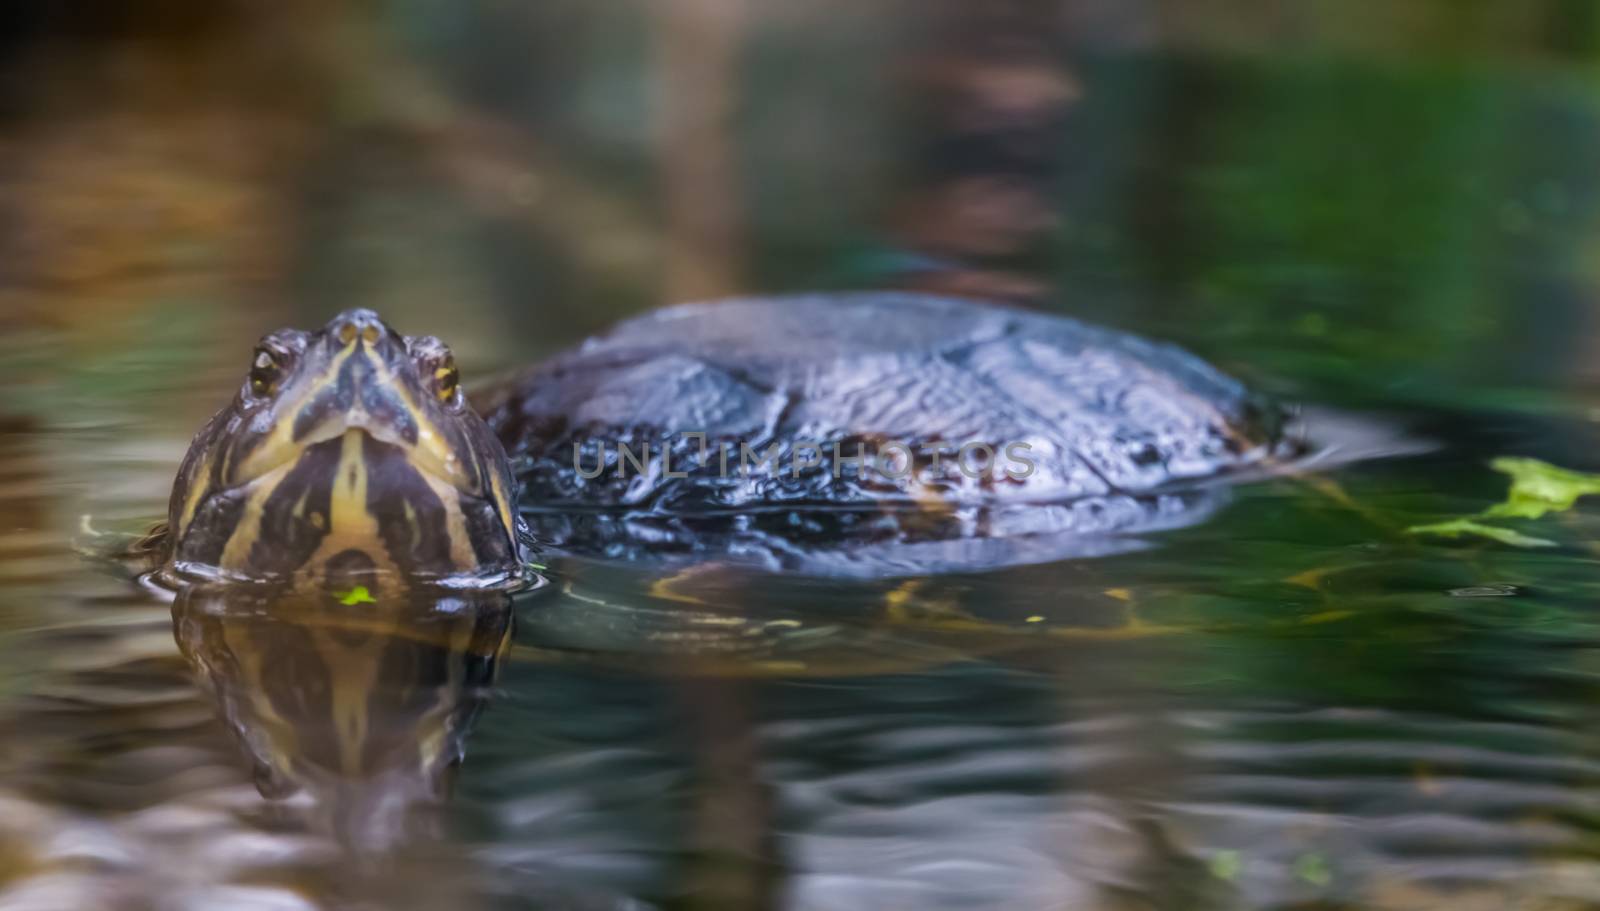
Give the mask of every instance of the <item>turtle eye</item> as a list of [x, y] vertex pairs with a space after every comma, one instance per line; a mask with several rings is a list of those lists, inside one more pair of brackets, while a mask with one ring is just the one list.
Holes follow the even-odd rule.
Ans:
[[447, 352], [435, 363], [433, 374], [436, 395], [441, 402], [448, 403], [455, 399], [459, 386], [459, 372], [452, 355]]
[[266, 347], [258, 347], [254, 352], [249, 379], [251, 392], [258, 397], [269, 396], [276, 392], [283, 370], [280, 355]]
[[419, 378], [431, 388], [439, 402], [446, 405], [460, 405], [459, 389], [460, 375], [452, 353], [442, 341], [432, 336], [407, 338], [407, 346], [415, 360]]

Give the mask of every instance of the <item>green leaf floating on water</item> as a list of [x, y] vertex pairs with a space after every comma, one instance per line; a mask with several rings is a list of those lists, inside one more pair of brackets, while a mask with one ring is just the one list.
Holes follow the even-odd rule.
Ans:
[[1409, 533], [1457, 537], [1472, 536], [1488, 538], [1510, 546], [1528, 548], [1557, 546], [1555, 542], [1522, 534], [1516, 531], [1479, 521], [1483, 519], [1539, 519], [1552, 512], [1563, 512], [1573, 507], [1580, 497], [1600, 493], [1600, 475], [1571, 471], [1531, 458], [1501, 457], [1490, 462], [1492, 469], [1511, 476], [1511, 486], [1505, 502], [1495, 505], [1473, 517], [1410, 527]]
[[1570, 471], [1534, 459], [1503, 457], [1491, 461], [1491, 468], [1511, 476], [1512, 484], [1506, 502], [1490, 508], [1483, 516], [1537, 519], [1551, 512], [1560, 512], [1570, 509], [1581, 496], [1600, 493], [1600, 475]]
[[338, 595], [340, 603], [349, 606], [364, 603], [377, 603], [375, 599], [366, 587], [357, 585], [347, 592]]

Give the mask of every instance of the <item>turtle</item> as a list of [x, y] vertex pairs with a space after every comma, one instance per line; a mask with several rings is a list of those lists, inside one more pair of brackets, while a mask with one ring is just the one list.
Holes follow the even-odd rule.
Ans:
[[[261, 340], [233, 397], [194, 437], [173, 484], [166, 523], [142, 544], [173, 594], [174, 637], [252, 763], [263, 795], [310, 792], [340, 836], [374, 844], [404, 816], [441, 798], [502, 660], [608, 664], [692, 661], [697, 675], [832, 675], [945, 663], [972, 654], [1072, 639], [1142, 638], [1171, 632], [1139, 618], [1127, 592], [1084, 590], [1069, 610], [999, 621], [964, 612], [959, 584], [941, 585], [935, 576], [1116, 551], [1141, 534], [1200, 520], [1224, 500], [1227, 486], [1301, 451], [1276, 407], [1186, 351], [1069, 319], [992, 304], [911, 293], [754, 298], [673, 306], [634, 319], [533, 367], [491, 381], [468, 398], [449, 347], [432, 336], [405, 337], [369, 309], [346, 310], [318, 330], [277, 330]], [[830, 615], [770, 602], [746, 615], [744, 569], [825, 576], [839, 581], [798, 590], [838, 609]], [[555, 594], [539, 611], [512, 611], [511, 593], [541, 586]], [[552, 586], [533, 559], [572, 558]]]
[[263, 338], [233, 399], [195, 436], [173, 487], [167, 524], [148, 544], [169, 575], [214, 580], [314, 579], [325, 586], [388, 578], [447, 585], [504, 584], [528, 566], [534, 550], [614, 561], [696, 565], [726, 561], [814, 575], [888, 577], [997, 567], [1124, 550], [1138, 534], [1197, 522], [1224, 500], [1225, 484], [1276, 463], [1302, 445], [1284, 432], [1283, 411], [1182, 349], [1059, 316], [966, 300], [906, 292], [748, 298], [673, 306], [632, 319], [550, 360], [491, 383], [468, 400], [448, 346], [432, 336], [404, 337], [369, 309], [349, 310], [316, 331], [280, 330]]
[[[1125, 550], [1146, 533], [1203, 520], [1237, 483], [1308, 455], [1279, 408], [1185, 351], [1071, 319], [972, 301], [905, 293], [747, 299], [672, 307], [630, 320], [568, 352], [465, 393], [450, 349], [435, 337], [405, 337], [369, 310], [347, 310], [316, 331], [282, 330], [262, 338], [233, 397], [196, 435], [174, 481], [166, 522], [137, 548], [172, 595], [173, 636], [268, 798], [308, 797], [287, 807], [350, 847], [387, 853], [432, 834], [472, 731], [508, 664], [625, 669], [680, 689], [692, 747], [714, 754], [752, 679], [901, 674], [1002, 654], [1015, 666], [1057, 669], [1106, 656], [1109, 641], [1150, 648], [1192, 628], [1189, 596], [1178, 610], [1080, 567], [1020, 565]], [[1020, 593], [994, 611], [963, 573], [993, 569]], [[745, 572], [806, 575], [805, 584], [765, 585]], [[512, 599], [531, 588], [546, 593], [535, 611]], [[756, 767], [718, 763], [718, 773], [754, 778]]]

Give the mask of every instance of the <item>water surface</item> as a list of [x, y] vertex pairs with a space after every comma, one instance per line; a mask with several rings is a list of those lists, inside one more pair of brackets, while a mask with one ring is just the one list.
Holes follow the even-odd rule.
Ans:
[[[827, 21], [770, 10], [698, 39], [730, 56], [639, 53], [664, 28], [566, 8], [537, 16], [402, 4], [353, 30], [347, 57], [255, 93], [249, 47], [224, 20], [172, 33], [175, 75], [143, 60], [136, 26], [85, 34], [34, 23], [39, 49], [18, 72], [51, 74], [62, 90], [16, 113], [0, 318], [0, 907], [1021, 909], [1578, 908], [1600, 906], [1596, 504], [1508, 525], [1553, 547], [1417, 536], [1408, 527], [1476, 514], [1506, 495], [1490, 459], [1513, 454], [1596, 472], [1594, 161], [1600, 160], [1600, 97], [1581, 58], [1502, 24], [1398, 53], [1315, 31], [1294, 51], [1249, 34], [1147, 43], [1106, 23], [1069, 33], [1005, 21], [903, 30], [886, 10]], [[614, 318], [696, 294], [893, 286], [976, 293], [1177, 340], [1279, 398], [1328, 405], [1428, 444], [1426, 451], [1243, 485], [1215, 516], [1116, 556], [922, 578], [804, 579], [715, 564], [684, 572], [553, 557], [546, 585], [507, 604], [384, 605], [364, 623], [325, 611], [289, 616], [151, 592], [75, 549], [95, 532], [133, 532], [159, 517], [187, 436], [230, 392], [260, 331], [374, 305], [405, 331], [446, 336], [476, 379], [569, 345]], [[663, 73], [728, 89], [726, 131], [645, 129], [676, 103]], [[96, 95], [97, 61], [127, 52], [132, 82]]]

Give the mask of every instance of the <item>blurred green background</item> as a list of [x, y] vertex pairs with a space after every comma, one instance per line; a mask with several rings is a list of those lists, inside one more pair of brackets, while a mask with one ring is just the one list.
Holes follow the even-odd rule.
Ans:
[[255, 335], [282, 324], [316, 324], [342, 306], [374, 305], [406, 331], [439, 333], [460, 348], [472, 377], [543, 355], [624, 315], [669, 301], [736, 293], [913, 285], [1020, 301], [1179, 340], [1275, 392], [1346, 404], [1585, 411], [1594, 400], [1595, 162], [1600, 152], [1600, 16], [1591, 2], [1372, 2], [778, 2], [771, 0], [636, 2], [142, 3], [15, 4], [6, 13], [0, 153], [0, 312], [10, 413], [43, 417], [102, 404], [190, 424], [226, 394]]

